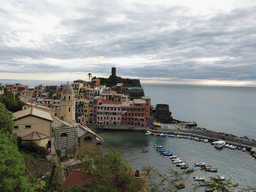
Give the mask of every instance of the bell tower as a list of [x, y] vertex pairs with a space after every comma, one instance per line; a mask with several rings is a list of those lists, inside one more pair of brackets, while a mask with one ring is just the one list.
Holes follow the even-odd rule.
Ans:
[[61, 107], [61, 118], [65, 121], [71, 123], [75, 123], [75, 101], [76, 103], [75, 95], [73, 89], [71, 85], [70, 86], [68, 81], [67, 83], [63, 89], [61, 95], [60, 103]]

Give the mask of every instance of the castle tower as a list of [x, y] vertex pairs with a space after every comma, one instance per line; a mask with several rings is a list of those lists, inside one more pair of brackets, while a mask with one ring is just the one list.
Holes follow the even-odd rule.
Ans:
[[68, 81], [67, 83], [63, 89], [61, 95], [60, 103], [61, 107], [61, 116], [63, 120], [67, 122], [73, 123], [77, 122], [75, 120], [75, 101], [76, 103], [75, 95], [73, 89], [71, 85], [70, 86]]

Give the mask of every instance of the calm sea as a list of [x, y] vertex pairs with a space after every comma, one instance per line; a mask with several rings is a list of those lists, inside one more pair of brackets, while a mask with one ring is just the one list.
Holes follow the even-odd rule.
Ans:
[[[226, 177], [226, 179], [231, 179], [232, 184], [238, 183], [240, 187], [246, 187], [247, 186], [256, 187], [256, 160], [247, 152], [243, 152], [240, 150], [232, 150], [225, 148], [221, 150], [217, 150], [209, 143], [198, 142], [190, 140], [166, 137], [152, 136], [151, 135], [147, 136], [142, 132], [110, 131], [103, 131], [98, 134], [104, 138], [104, 152], [107, 152], [108, 147], [112, 147], [121, 148], [123, 156], [127, 161], [128, 165], [134, 170], [138, 169], [142, 170], [143, 167], [152, 166], [162, 174], [170, 175], [169, 169], [177, 171], [181, 174], [184, 172], [173, 164], [172, 164], [170, 159], [161, 155], [155, 150], [154, 145], [161, 145], [182, 159], [189, 164], [189, 168], [195, 167], [196, 172], [189, 174], [184, 174], [184, 183], [186, 184], [186, 188], [180, 191], [191, 191], [200, 182], [192, 180], [194, 176], [204, 177], [208, 182], [211, 177], [216, 177], [217, 175]], [[218, 173], [211, 173], [200, 170], [200, 168], [194, 166], [194, 163], [200, 163], [205, 162], [206, 164], [218, 169]], [[141, 148], [145, 148], [149, 149], [149, 153], [140, 153]], [[202, 192], [206, 189], [202, 187], [198, 187], [197, 192]]]
[[207, 129], [220, 132], [224, 132], [240, 136], [247, 136], [256, 139], [256, 88], [252, 87], [226, 87], [179, 85], [158, 85], [146, 84], [142, 86], [144, 87], [145, 95], [150, 97], [151, 101], [154, 106], [159, 103], [164, 103], [168, 104], [173, 117], [180, 120], [197, 122], [199, 127], [204, 127]]

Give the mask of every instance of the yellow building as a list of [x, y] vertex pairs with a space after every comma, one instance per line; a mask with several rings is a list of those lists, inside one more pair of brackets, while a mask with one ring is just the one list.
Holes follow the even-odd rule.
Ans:
[[76, 101], [74, 92], [72, 86], [67, 83], [63, 89], [61, 95], [60, 103], [61, 109], [61, 119], [67, 122], [71, 123], [75, 123], [75, 105]]
[[20, 137], [22, 142], [29, 142], [33, 141], [39, 145], [45, 147], [47, 146], [48, 142], [52, 141], [51, 140], [51, 124], [53, 120], [52, 117], [49, 113], [39, 110], [35, 108], [32, 107], [30, 108], [13, 113], [13, 120], [15, 124], [13, 133]]

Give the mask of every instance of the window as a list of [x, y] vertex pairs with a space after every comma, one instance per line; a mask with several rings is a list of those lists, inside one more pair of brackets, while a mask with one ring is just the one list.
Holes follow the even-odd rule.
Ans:
[[25, 125], [25, 128], [31, 128], [31, 125]]
[[63, 133], [59, 136], [62, 137], [67, 137], [67, 134], [65, 133]]
[[18, 129], [18, 126], [14, 126], [14, 129]]
[[87, 141], [92, 141], [92, 138], [89, 136], [85, 137], [84, 139], [85, 143]]

